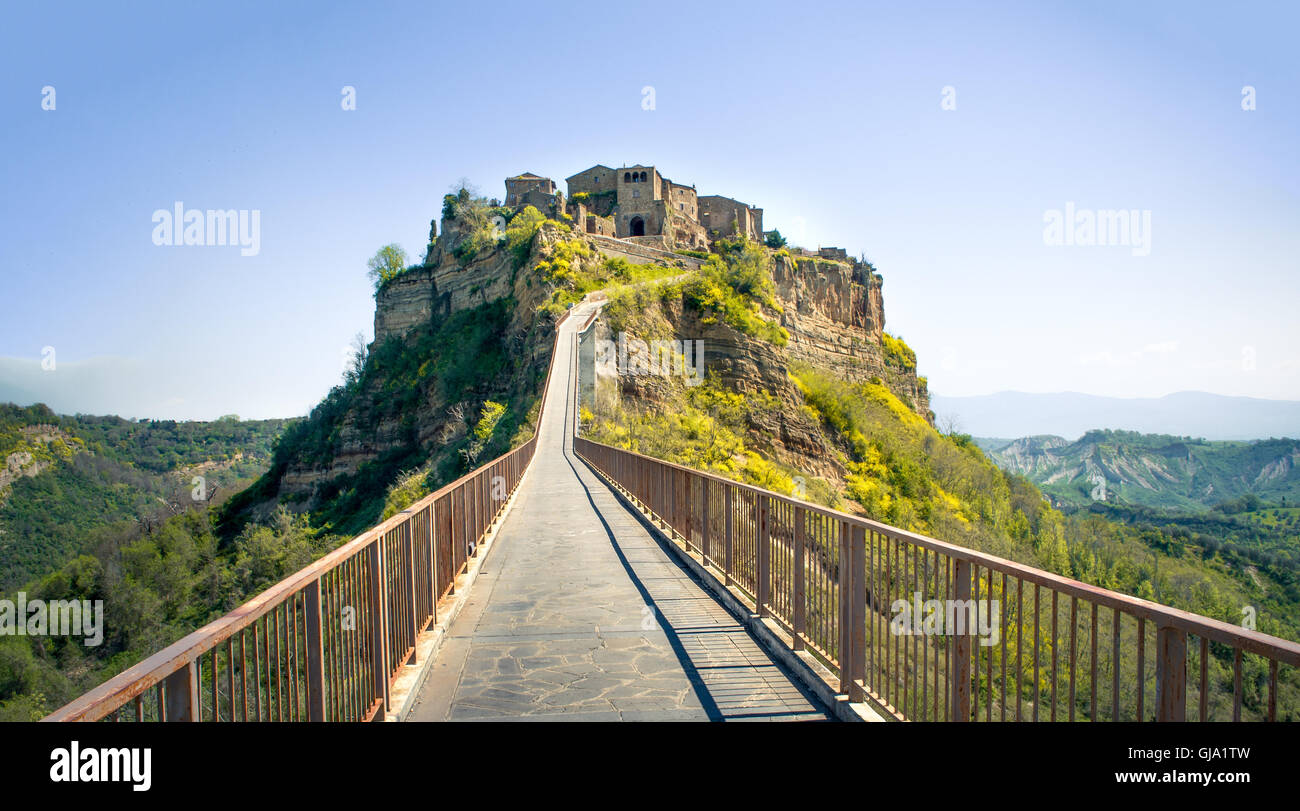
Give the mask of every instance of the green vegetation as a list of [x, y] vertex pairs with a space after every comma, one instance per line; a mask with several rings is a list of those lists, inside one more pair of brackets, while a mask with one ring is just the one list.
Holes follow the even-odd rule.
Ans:
[[633, 264], [620, 257], [609, 257], [602, 259], [583, 240], [575, 238], [556, 243], [548, 256], [537, 264], [536, 268], [544, 280], [556, 287], [544, 310], [558, 315], [589, 293], [598, 290], [616, 290], [625, 286], [642, 284], [680, 273], [680, 269], [651, 264]]
[[[274, 441], [291, 420], [241, 421], [227, 417], [213, 422], [131, 421], [116, 417], [59, 416], [43, 405], [21, 407], [0, 403], [0, 462], [14, 454], [28, 454], [41, 466], [39, 475], [16, 478], [0, 495], [0, 589], [13, 588], [97, 547], [119, 524], [143, 520], [156, 523], [176, 512], [203, 506], [193, 498], [193, 476], [204, 476], [204, 498], [219, 502], [267, 469]], [[49, 443], [39, 440], [42, 436], [54, 437]]]
[[[213, 422], [129, 421], [117, 417], [61, 416], [40, 405], [24, 408], [0, 404], [0, 458], [34, 448], [48, 464], [37, 475], [14, 480], [0, 506], [0, 596], [13, 600], [19, 590], [34, 600], [104, 600], [104, 641], [100, 646], [86, 646], [78, 637], [0, 636], [0, 721], [33, 720], [240, 603], [335, 543], [331, 537], [307, 533], [303, 521], [277, 513], [267, 526], [252, 524], [223, 551], [212, 526], [211, 507], [266, 468], [275, 439], [291, 420], [241, 421], [232, 415]], [[194, 475], [202, 475], [205, 500], [194, 500]]]
[[461, 451], [469, 469], [473, 469], [483, 458], [482, 454], [485, 447], [490, 443], [507, 411], [507, 406], [487, 399], [483, 404], [480, 413], [480, 418], [471, 432], [471, 440], [468, 446]]
[[511, 210], [493, 206], [490, 201], [477, 195], [469, 185], [462, 183], [456, 192], [444, 196], [442, 215], [444, 222], [456, 221], [462, 236], [452, 250], [452, 254], [462, 266], [466, 266], [482, 252], [495, 246], [500, 235], [494, 225], [494, 218], [504, 219], [510, 215]]
[[789, 333], [776, 322], [764, 316], [764, 312], [781, 313], [781, 308], [775, 299], [775, 291], [771, 273], [771, 257], [761, 246], [744, 240], [717, 242], [720, 254], [712, 255], [700, 270], [684, 282], [681, 299], [689, 306], [703, 313], [702, 321], [706, 324], [721, 322], [744, 334], [781, 346], [788, 342]]
[[510, 220], [505, 233], [506, 246], [510, 252], [516, 269], [522, 268], [526, 264], [529, 257], [534, 239], [541, 226], [546, 220], [545, 216], [533, 206], [527, 206]]
[[304, 521], [279, 510], [266, 525], [251, 525], [236, 538], [232, 548], [221, 553], [208, 509], [198, 509], [151, 526], [125, 523], [115, 526], [93, 553], [79, 556], [23, 588], [29, 599], [104, 601], [104, 640], [100, 646], [86, 646], [80, 637], [0, 636], [0, 721], [32, 721], [234, 607], [298, 569], [342, 539], [309, 532]]
[[787, 240], [780, 234], [779, 230], [774, 229], [765, 235], [764, 244], [769, 248], [776, 250], [782, 249], [787, 247]]
[[739, 481], [832, 506], [839, 503], [828, 482], [816, 479], [809, 480], [796, 469], [773, 462], [746, 446], [747, 426], [755, 422], [775, 419], [781, 410], [779, 401], [769, 392], [742, 394], [724, 388], [711, 376], [698, 386], [687, 386], [678, 382], [673, 410], [632, 411], [619, 404], [603, 403], [583, 415], [585, 435], [595, 441], [718, 474]]
[[915, 352], [900, 338], [883, 332], [882, 337], [882, 350], [886, 364], [907, 372], [915, 372], [917, 363]]
[[391, 280], [406, 272], [408, 268], [408, 257], [402, 248], [396, 244], [389, 244], [382, 247], [367, 261], [368, 274], [375, 286], [376, 292]]

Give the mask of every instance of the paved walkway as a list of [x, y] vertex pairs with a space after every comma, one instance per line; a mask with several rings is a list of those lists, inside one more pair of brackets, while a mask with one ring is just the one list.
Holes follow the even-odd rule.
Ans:
[[566, 425], [573, 416], [572, 336], [589, 311], [584, 307], [563, 328], [540, 435], [538, 453], [459, 616], [454, 620], [409, 720], [826, 720], [828, 715], [670, 555], [591, 470], [573, 455]]

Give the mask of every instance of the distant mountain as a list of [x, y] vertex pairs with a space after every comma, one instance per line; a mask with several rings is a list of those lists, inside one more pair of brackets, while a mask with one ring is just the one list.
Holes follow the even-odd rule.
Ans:
[[1074, 442], [1055, 435], [1037, 435], [1014, 440], [977, 438], [976, 443], [1003, 469], [1024, 475], [1060, 503], [1084, 505], [1099, 501], [1115, 504], [1198, 511], [1231, 499], [1251, 494], [1264, 501], [1300, 504], [1300, 441], [1287, 439], [1253, 441], [1214, 441], [1122, 431], [1090, 431]]
[[1073, 440], [1094, 429], [1108, 429], [1219, 440], [1247, 440], [1300, 436], [1300, 402], [1225, 396], [1201, 392], [1180, 392], [1157, 398], [1114, 398], [1067, 392], [1048, 394], [1002, 392], [992, 395], [961, 397], [931, 396], [931, 405], [940, 426], [954, 418], [959, 432], [986, 437], [1024, 437], [1049, 434]]

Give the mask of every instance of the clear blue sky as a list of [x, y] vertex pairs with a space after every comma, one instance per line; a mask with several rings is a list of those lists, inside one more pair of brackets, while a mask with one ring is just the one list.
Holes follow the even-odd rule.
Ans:
[[[935, 392], [962, 396], [1010, 389], [1153, 397], [1182, 389], [1300, 400], [1300, 227], [1300, 97], [1294, 4], [1120, 3], [892, 4], [552, 3], [208, 3], [8, 4], [0, 30], [0, 388], [69, 411], [180, 418], [303, 414], [339, 379], [344, 348], [355, 332], [371, 333], [373, 302], [364, 262], [381, 244], [396, 241], [418, 258], [443, 194], [461, 176], [499, 197], [502, 177], [527, 170], [560, 179], [592, 164], [654, 163], [673, 179], [764, 207], [766, 227], [802, 233], [802, 245], [837, 245], [868, 256], [884, 275], [887, 328], [912, 344]], [[236, 247], [157, 247], [151, 214], [178, 201], [192, 207], [260, 210], [261, 251], [244, 258]], [[1125, 247], [1054, 247], [1043, 244], [1044, 211], [1078, 208], [1151, 210], [1151, 255], [1137, 258]], [[356, 87], [357, 110], [340, 109], [342, 86]], [[1240, 109], [1244, 85], [1256, 87], [1256, 111]], [[656, 110], [642, 110], [642, 87], [655, 87]], [[956, 110], [940, 109], [945, 85], [956, 91]], [[46, 346], [56, 349], [54, 371], [39, 368]], [[46, 85], [55, 87], [56, 110], [40, 107]]]

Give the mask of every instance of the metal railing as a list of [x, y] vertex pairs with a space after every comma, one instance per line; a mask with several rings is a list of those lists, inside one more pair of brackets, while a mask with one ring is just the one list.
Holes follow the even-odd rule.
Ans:
[[[580, 438], [574, 440], [577, 453], [716, 571], [727, 586], [737, 587], [760, 615], [770, 617], [789, 637], [793, 648], [812, 652], [839, 678], [839, 690], [855, 702], [869, 698], [897, 719], [959, 721], [1278, 719], [1279, 666], [1291, 686], [1300, 684], [1300, 644], [1123, 594], [713, 475]], [[1230, 679], [1231, 690], [1215, 689]]]
[[[527, 442], [418, 501], [409, 508], [365, 532], [223, 616], [151, 656], [50, 714], [44, 721], [381, 721], [389, 707], [390, 689], [402, 667], [415, 662], [417, 636], [437, 620], [437, 601], [454, 591], [456, 579], [507, 504], [534, 455], [542, 422], [540, 410], [536, 430]], [[542, 410], [554, 365], [554, 350], [543, 388]], [[568, 312], [556, 324], [557, 341]]]

